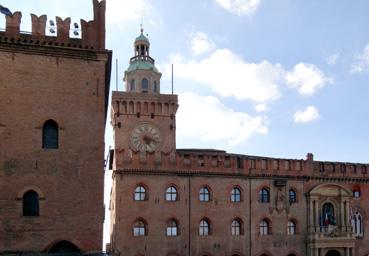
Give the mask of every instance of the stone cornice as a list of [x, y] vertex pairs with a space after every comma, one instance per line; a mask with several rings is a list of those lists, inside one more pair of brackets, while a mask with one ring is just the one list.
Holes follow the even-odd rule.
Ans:
[[156, 176], [171, 176], [200, 177], [217, 177], [230, 178], [253, 179], [269, 179], [273, 180], [275, 179], [298, 180], [310, 181], [325, 182], [332, 182], [369, 183], [369, 178], [345, 177], [324, 177], [318, 176], [296, 175], [280, 175], [262, 174], [258, 175], [254, 174], [236, 173], [216, 173], [208, 171], [196, 170], [181, 170], [147, 169], [134, 169], [126, 168], [128, 169], [114, 170], [113, 173], [117, 175], [133, 175]]

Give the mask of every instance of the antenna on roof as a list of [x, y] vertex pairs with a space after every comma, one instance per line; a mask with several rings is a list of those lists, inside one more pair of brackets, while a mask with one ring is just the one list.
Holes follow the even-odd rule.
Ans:
[[172, 96], [173, 94], [173, 90], [174, 92], [173, 86], [174, 88], [173, 83], [174, 85], [173, 79], [174, 75], [173, 77], [173, 63], [172, 65], [172, 75], [171, 84], [172, 88], [171, 86], [172, 92]]
[[118, 59], [116, 59], [116, 91], [118, 91]]

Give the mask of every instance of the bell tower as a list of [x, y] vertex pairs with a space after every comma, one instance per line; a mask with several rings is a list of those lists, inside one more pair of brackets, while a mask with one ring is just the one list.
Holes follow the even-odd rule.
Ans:
[[141, 34], [135, 39], [134, 46], [134, 56], [130, 60], [130, 64], [127, 70], [125, 71], [124, 80], [126, 84], [126, 92], [135, 92], [156, 94], [160, 94], [160, 82], [161, 74], [155, 66], [155, 61], [150, 55], [150, 44], [149, 40], [143, 33], [143, 29], [141, 29]]
[[142, 27], [141, 32], [134, 42], [134, 56], [130, 58], [128, 69], [124, 72], [125, 92], [114, 91], [112, 97], [112, 123], [114, 130], [114, 136], [115, 148], [117, 153], [116, 160], [119, 159], [118, 152], [124, 152], [128, 154], [131, 152], [154, 153], [162, 153], [167, 154], [175, 151], [176, 147], [175, 140], [175, 130], [176, 126], [175, 118], [178, 105], [178, 100], [177, 95], [160, 93], [160, 82], [161, 74], [155, 66], [155, 61], [150, 55], [150, 43], [148, 38], [144, 35]]

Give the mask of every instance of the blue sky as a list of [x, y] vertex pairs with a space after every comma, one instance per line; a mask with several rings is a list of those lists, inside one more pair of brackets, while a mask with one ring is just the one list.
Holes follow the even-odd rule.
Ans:
[[[307, 152], [313, 152], [316, 159], [336, 161], [367, 162], [369, 134], [369, 122], [366, 114], [369, 109], [369, 38], [368, 17], [369, 2], [364, 0], [350, 1], [343, 0], [309, 1], [283, 0], [189, 0], [183, 1], [151, 0], [107, 0], [107, 47], [113, 50], [114, 60], [118, 59], [119, 89], [123, 88], [123, 74], [133, 53], [133, 40], [138, 35], [142, 16], [144, 29], [151, 41], [151, 54], [162, 74], [162, 92], [170, 92], [170, 65], [174, 63], [175, 93], [179, 93], [180, 107], [177, 117], [177, 144], [179, 148], [195, 147], [225, 149], [229, 152], [277, 157], [304, 158]], [[40, 15], [48, 13], [48, 19], [53, 19], [57, 15], [63, 18], [70, 16], [73, 22], [82, 18], [87, 20], [92, 19], [92, 0], [67, 0], [0, 0], [1, 4], [13, 11], [23, 11], [22, 30], [30, 31], [30, 12]], [[112, 88], [115, 88], [115, 66], [112, 73]], [[111, 144], [111, 133], [107, 133], [107, 145]], [[5, 19], [0, 19], [0, 27], [4, 27]]]
[[[368, 162], [369, 122], [368, 114], [369, 106], [369, 0], [312, 0], [308, 1], [294, 0], [144, 0], [107, 0], [107, 48], [113, 50], [113, 58], [119, 60], [118, 73], [120, 91], [124, 88], [122, 77], [133, 54], [133, 39], [139, 35], [140, 23], [143, 16], [143, 26], [151, 42], [151, 54], [163, 75], [161, 83], [162, 92], [170, 93], [170, 65], [174, 64], [175, 93], [179, 94], [180, 107], [177, 116], [177, 148], [190, 148], [194, 147], [224, 149], [228, 152], [286, 158], [305, 158], [307, 152], [312, 152], [317, 160]], [[47, 14], [49, 19], [55, 20], [55, 15], [72, 18], [72, 22], [92, 19], [92, 0], [0, 0], [0, 4], [6, 6], [13, 12], [17, 10], [23, 12], [22, 30], [30, 31], [30, 12], [40, 15]], [[112, 145], [112, 136], [109, 124], [106, 139], [107, 145]], [[115, 66], [113, 66], [111, 87], [115, 89]], [[5, 19], [0, 17], [0, 27], [4, 29]]]

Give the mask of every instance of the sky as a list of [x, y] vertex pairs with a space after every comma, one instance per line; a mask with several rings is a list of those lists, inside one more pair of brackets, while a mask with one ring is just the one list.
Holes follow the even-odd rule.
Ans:
[[[299, 159], [304, 159], [308, 152], [314, 153], [315, 160], [368, 163], [369, 147], [369, 99], [369, 0], [309, 0], [150, 0], [107, 0], [106, 47], [113, 50], [112, 89], [116, 88], [115, 79], [117, 74], [119, 91], [124, 89], [123, 76], [129, 60], [133, 55], [133, 42], [140, 32], [140, 24], [143, 23], [144, 32], [150, 40], [150, 53], [163, 76], [161, 80], [161, 93], [171, 93], [171, 64], [174, 64], [174, 92], [179, 95], [179, 109], [177, 113], [177, 148], [206, 148], [223, 149], [230, 153]], [[21, 30], [31, 31], [29, 12], [38, 15], [47, 14], [49, 20], [55, 20], [55, 16], [72, 17], [72, 23], [92, 19], [92, 0], [0, 0], [0, 4], [7, 7], [12, 11], [23, 11]], [[105, 145], [112, 146], [112, 132], [108, 122]], [[0, 15], [0, 28], [5, 28], [5, 18]], [[118, 74], [114, 65], [118, 59]]]

